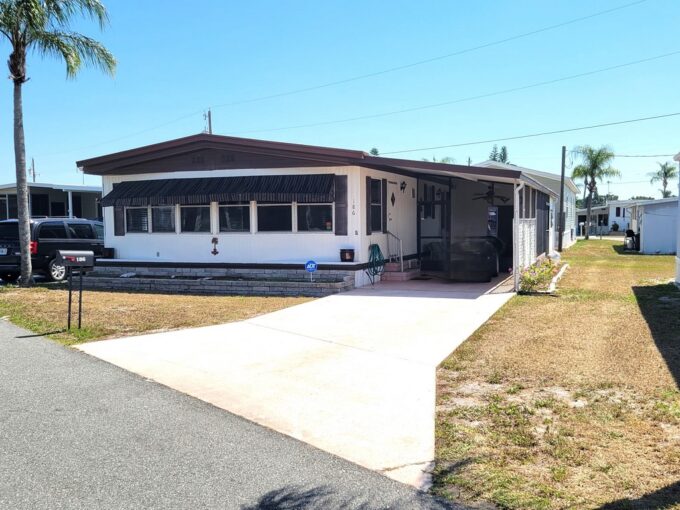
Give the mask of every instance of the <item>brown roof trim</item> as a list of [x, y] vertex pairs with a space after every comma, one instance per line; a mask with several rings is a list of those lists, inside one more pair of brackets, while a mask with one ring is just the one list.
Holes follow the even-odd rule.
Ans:
[[229, 146], [233, 148], [271, 150], [288, 152], [292, 155], [303, 154], [341, 158], [361, 158], [367, 154], [362, 151], [332, 148], [327, 147], [252, 139], [202, 133], [197, 134], [106, 155], [82, 160], [76, 162], [77, 167], [84, 167], [111, 163], [115, 161], [147, 155], [163, 151], [177, 149], [198, 143], [205, 147], [205, 143], [214, 147], [220, 147]]
[[156, 160], [206, 149], [220, 149], [271, 157], [287, 158], [302, 161], [306, 161], [310, 164], [347, 166], [352, 165], [414, 175], [430, 171], [443, 172], [453, 177], [462, 174], [470, 176], [518, 179], [523, 173], [519, 170], [514, 170], [451, 164], [373, 156], [362, 151], [280, 142], [250, 139], [202, 133], [98, 157], [77, 161], [77, 166], [83, 169], [84, 173], [99, 175], [137, 173], [125, 170], [126, 168]]
[[424, 171], [431, 170], [440, 171], [450, 173], [454, 176], [458, 174], [477, 175], [480, 177], [502, 177], [516, 179], [522, 175], [520, 171], [481, 167], [424, 161], [382, 157], [369, 155], [364, 157], [361, 161], [357, 161], [356, 164], [362, 166], [375, 166], [403, 168], [407, 170], [412, 169]]

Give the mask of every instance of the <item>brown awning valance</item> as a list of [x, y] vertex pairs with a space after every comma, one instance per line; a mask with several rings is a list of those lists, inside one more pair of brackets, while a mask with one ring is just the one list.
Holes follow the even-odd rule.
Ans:
[[312, 174], [303, 175], [248, 176], [127, 181], [115, 185], [112, 191], [102, 198], [102, 207], [114, 206], [179, 205], [194, 205], [212, 202], [232, 202], [245, 201], [276, 202], [325, 203], [334, 201], [334, 174]]

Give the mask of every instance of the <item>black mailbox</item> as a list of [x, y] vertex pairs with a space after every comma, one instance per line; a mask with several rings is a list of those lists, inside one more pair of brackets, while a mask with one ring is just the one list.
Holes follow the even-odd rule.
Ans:
[[56, 264], [69, 268], [77, 268], [83, 270], [93, 269], [95, 260], [93, 251], [58, 250], [56, 256]]

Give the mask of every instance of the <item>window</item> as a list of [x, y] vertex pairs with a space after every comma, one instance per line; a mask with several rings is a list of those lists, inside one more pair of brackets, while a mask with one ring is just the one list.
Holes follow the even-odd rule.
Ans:
[[69, 231], [72, 238], [79, 239], [95, 239], [94, 232], [89, 224], [81, 223], [68, 223]]
[[40, 228], [39, 235], [38, 234], [39, 239], [67, 239], [66, 228], [62, 222], [53, 222], [51, 223], [43, 223]]
[[96, 224], [92, 225], [94, 226], [95, 234], [97, 239], [104, 239], [104, 226], [100, 224]]
[[206, 205], [207, 206], [185, 206], [181, 207], [181, 232], [210, 232], [210, 207]]
[[152, 222], [152, 232], [157, 233], [168, 233], [166, 232], [175, 233], [175, 206], [160, 206], [151, 208]]
[[219, 209], [219, 232], [250, 232], [250, 205], [246, 202], [237, 202], [235, 203], [230, 203], [220, 204]]
[[258, 204], [257, 209], [258, 227], [258, 231], [263, 232], [270, 232], [283, 231], [287, 232], [292, 231], [292, 204], [282, 205], [284, 204]]
[[525, 189], [524, 189], [520, 191], [522, 192], [518, 192], [519, 202], [518, 206], [519, 214], [519, 218], [523, 218], [525, 217], [524, 210], [524, 205], [525, 201], [524, 199]]
[[300, 204], [297, 208], [297, 221], [298, 231], [316, 231], [333, 232], [333, 213], [331, 204]]
[[531, 189], [531, 199], [530, 210], [531, 218], [536, 218], [536, 211], [538, 198], [538, 194], [537, 190], [533, 189]]
[[140, 232], [149, 232], [148, 215], [148, 208], [144, 207], [144, 208], [125, 208], [126, 218], [126, 231], [131, 233]]
[[378, 232], [382, 230], [382, 210], [383, 206], [382, 201], [382, 184], [381, 180], [371, 179], [370, 194], [371, 222], [371, 231]]

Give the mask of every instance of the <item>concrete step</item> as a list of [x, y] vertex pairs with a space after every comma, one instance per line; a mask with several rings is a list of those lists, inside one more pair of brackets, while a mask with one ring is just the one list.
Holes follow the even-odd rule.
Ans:
[[417, 277], [421, 275], [421, 271], [417, 268], [413, 268], [403, 271], [385, 271], [381, 277], [381, 281], [407, 281]]
[[[397, 272], [401, 271], [401, 264], [398, 262], [385, 262], [385, 272]], [[404, 270], [418, 269], [418, 260], [408, 260], [403, 263]]]

